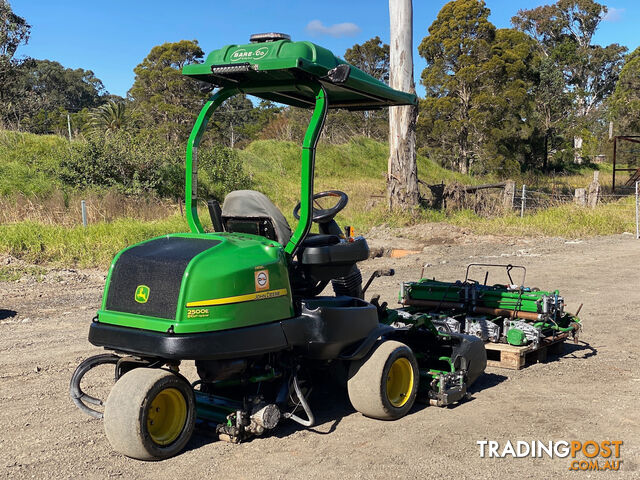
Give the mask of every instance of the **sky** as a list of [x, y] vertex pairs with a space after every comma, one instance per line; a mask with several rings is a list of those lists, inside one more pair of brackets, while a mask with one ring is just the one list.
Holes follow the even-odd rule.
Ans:
[[[19, 49], [17, 55], [58, 61], [66, 67], [92, 70], [110, 93], [125, 96], [134, 81], [133, 70], [156, 45], [185, 39], [198, 41], [205, 54], [226, 45], [248, 43], [250, 34], [275, 31], [289, 34], [293, 40], [310, 40], [329, 49], [342, 58], [347, 48], [377, 36], [385, 43], [389, 42], [388, 0], [325, 0], [321, 1], [247, 0], [242, 1], [196, 0], [187, 1], [165, 0], [113, 0], [95, 3], [84, 0], [9, 0], [14, 12], [26, 19], [32, 27], [29, 43]], [[593, 41], [598, 44], [620, 43], [632, 50], [640, 45], [640, 36], [637, 32], [640, 21], [640, 0], [610, 0], [609, 11]], [[428, 29], [447, 0], [414, 0], [414, 58], [416, 87], [419, 95], [424, 95], [424, 88], [419, 85], [420, 75], [426, 64], [417, 52], [417, 46], [428, 33]], [[554, 2], [535, 0], [485, 0], [491, 11], [490, 21], [499, 28], [510, 28], [510, 18], [520, 10]]]

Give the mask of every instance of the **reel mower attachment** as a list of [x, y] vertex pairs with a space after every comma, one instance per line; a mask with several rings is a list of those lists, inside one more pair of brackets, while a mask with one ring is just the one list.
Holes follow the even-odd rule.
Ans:
[[[535, 349], [545, 338], [554, 339], [557, 335], [569, 334], [576, 340], [581, 328], [581, 322], [577, 315], [566, 312], [564, 299], [557, 291], [545, 291], [525, 286], [526, 269], [522, 266], [486, 264], [470, 264], [467, 268], [464, 281], [446, 282], [422, 278], [419, 282], [405, 282], [400, 293], [400, 302], [406, 306], [410, 312], [421, 312], [429, 315], [440, 330], [461, 332], [478, 337], [484, 342], [505, 343], [516, 346], [532, 345]], [[483, 284], [469, 278], [469, 272], [472, 267], [504, 268], [509, 283], [488, 285], [489, 269], [485, 272]], [[521, 283], [516, 285], [511, 274], [515, 268], [523, 271]]]

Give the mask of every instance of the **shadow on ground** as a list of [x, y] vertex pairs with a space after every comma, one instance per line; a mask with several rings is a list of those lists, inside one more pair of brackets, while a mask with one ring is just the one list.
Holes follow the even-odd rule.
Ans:
[[0, 309], [0, 320], [4, 320], [6, 319], [15, 317], [17, 314], [17, 312], [13, 310]]
[[589, 343], [583, 341], [579, 341], [578, 344], [566, 341], [564, 345], [564, 351], [556, 355], [553, 355], [554, 358], [561, 358], [565, 357], [574, 358], [580, 358], [584, 359], [596, 356], [598, 352], [596, 348], [592, 347]]

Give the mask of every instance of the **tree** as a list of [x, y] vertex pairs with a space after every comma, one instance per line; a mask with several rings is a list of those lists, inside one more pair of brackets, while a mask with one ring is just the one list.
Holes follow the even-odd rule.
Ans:
[[429, 28], [429, 35], [424, 38], [418, 48], [418, 52], [428, 63], [422, 74], [422, 82], [426, 89], [426, 99], [421, 103], [420, 130], [426, 134], [425, 142], [432, 157], [452, 166], [462, 173], [468, 173], [471, 166], [479, 157], [489, 118], [491, 96], [485, 93], [489, 81], [486, 63], [491, 55], [491, 46], [496, 35], [495, 28], [488, 20], [490, 11], [482, 0], [454, 0], [444, 5], [433, 24]]
[[383, 44], [380, 38], [377, 36], [361, 44], [356, 44], [345, 51], [345, 60], [371, 76], [388, 84], [389, 76], [389, 45]]
[[[542, 168], [546, 170], [550, 164], [550, 152], [558, 152], [562, 153], [565, 149], [565, 138], [561, 134], [568, 128], [570, 120], [567, 114], [571, 109], [571, 99], [565, 85], [562, 69], [549, 57], [543, 57], [540, 62], [539, 69], [539, 81], [534, 90], [536, 116], [543, 134], [543, 147]], [[563, 163], [561, 157], [558, 163]]]
[[500, 29], [495, 31], [495, 37], [491, 45], [490, 57], [483, 66], [485, 84], [478, 96], [478, 104], [488, 110], [486, 132], [482, 137], [482, 144], [479, 148], [485, 169], [490, 170], [504, 177], [509, 176], [524, 167], [536, 166], [541, 150], [541, 134], [535, 113], [536, 100], [534, 93], [539, 81], [539, 68], [541, 59], [536, 42], [524, 33], [511, 29]]
[[615, 91], [611, 98], [610, 106], [611, 118], [615, 121], [617, 134], [621, 135], [640, 134], [640, 47], [638, 47], [632, 53], [628, 55], [619, 76]]
[[[358, 112], [335, 111], [330, 113], [330, 119], [326, 135], [339, 141], [346, 136], [350, 138], [357, 135], [384, 140], [388, 139], [388, 109]], [[389, 83], [389, 45], [385, 44], [377, 36], [361, 44], [356, 44], [346, 50], [344, 57], [346, 61], [368, 74], [385, 83]]]
[[19, 127], [22, 116], [22, 102], [26, 92], [22, 67], [23, 62], [13, 58], [19, 46], [28, 42], [31, 27], [25, 19], [15, 14], [7, 0], [0, 0], [0, 125]]
[[35, 133], [49, 133], [53, 131], [60, 133], [67, 130], [67, 118], [68, 113], [94, 108], [104, 102], [105, 89], [100, 79], [90, 70], [66, 68], [57, 62], [48, 60], [31, 60], [23, 62], [20, 67], [24, 80], [25, 96], [22, 100], [22, 123], [29, 130]]
[[117, 101], [111, 100], [93, 110], [89, 114], [89, 121], [87, 127], [89, 134], [98, 134], [107, 135], [123, 129], [129, 121], [129, 115], [127, 111], [127, 107], [125, 101]]
[[200, 83], [181, 75], [182, 67], [187, 64], [200, 62], [204, 54], [196, 41], [183, 40], [175, 43], [166, 43], [152, 48], [149, 54], [134, 70], [136, 76], [133, 85], [128, 94], [133, 100], [138, 111], [148, 125], [152, 125], [169, 141], [179, 143], [185, 139], [202, 104], [208, 93], [202, 91]]
[[[416, 126], [417, 108], [412, 105], [392, 108], [389, 117], [389, 140], [390, 154], [388, 162], [387, 183], [387, 194], [390, 209], [401, 208], [410, 208], [418, 205], [419, 199], [416, 156]], [[415, 87], [413, 77], [413, 13], [411, 0], [389, 0], [391, 50], [390, 55], [390, 86], [395, 89], [415, 94]]]
[[247, 127], [252, 124], [256, 116], [253, 104], [245, 95], [235, 95], [224, 102], [214, 115], [213, 124], [219, 130], [218, 138], [222, 144], [234, 148], [236, 144], [250, 140], [252, 131]]
[[28, 81], [30, 90], [36, 94], [43, 109], [47, 110], [56, 107], [61, 107], [69, 111], [78, 111], [84, 108], [93, 108], [104, 102], [101, 96], [107, 93], [101, 80], [90, 70], [66, 68], [56, 61], [44, 60], [34, 60], [28, 71]]
[[607, 7], [592, 0], [558, 0], [555, 4], [542, 6], [528, 10], [521, 10], [512, 19], [513, 25], [537, 39], [544, 54], [552, 59], [564, 73], [566, 89], [573, 96], [573, 103], [575, 160], [579, 162], [581, 158], [582, 136], [579, 131], [587, 127], [605, 100], [613, 91], [621, 68], [626, 48], [617, 44], [612, 44], [605, 47], [591, 44], [592, 39], [602, 19], [607, 12]]
[[31, 26], [27, 24], [25, 19], [15, 14], [12, 10], [8, 0], [0, 0], [0, 57], [8, 61], [13, 58], [19, 46], [28, 42]]

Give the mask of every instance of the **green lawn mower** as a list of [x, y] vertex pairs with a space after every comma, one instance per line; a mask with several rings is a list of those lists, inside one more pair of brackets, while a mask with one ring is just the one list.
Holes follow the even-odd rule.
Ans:
[[[465, 400], [468, 388], [486, 368], [486, 355], [482, 341], [469, 335], [438, 331], [424, 315], [389, 309], [376, 298], [367, 303], [363, 296], [374, 277], [393, 274], [393, 270], [377, 270], [363, 288], [358, 263], [370, 256], [366, 240], [340, 228], [333, 218], [347, 205], [348, 195], [337, 190], [313, 194], [315, 148], [329, 107], [362, 110], [417, 103], [416, 96], [394, 90], [311, 42], [293, 42], [284, 34], [253, 35], [250, 44], [227, 46], [210, 54], [204, 63], [184, 66], [183, 74], [219, 88], [200, 112], [188, 141], [186, 157], [186, 216], [191, 233], [165, 235], [126, 248], [115, 257], [109, 270], [101, 306], [90, 328], [89, 342], [113, 352], [90, 357], [79, 365], [71, 379], [70, 394], [77, 406], [88, 414], [103, 419], [107, 437], [115, 450], [136, 459], [159, 460], [177, 454], [187, 445], [197, 423], [213, 428], [219, 438], [233, 443], [274, 429], [281, 421], [290, 420], [309, 428], [315, 421], [310, 399], [315, 378], [343, 378], [353, 408], [367, 416], [384, 420], [398, 419], [408, 413], [416, 399], [442, 406]], [[301, 196], [293, 215], [299, 220], [293, 233], [279, 209], [261, 192], [243, 190], [228, 194], [221, 208], [216, 200], [207, 202], [215, 232], [206, 233], [197, 212], [197, 149], [209, 118], [222, 102], [238, 92], [285, 104], [314, 109], [302, 146]], [[103, 401], [83, 392], [80, 381], [89, 370], [103, 364], [114, 364], [116, 381], [104, 405], [104, 414], [94, 408]], [[190, 383], [178, 370], [182, 360], [193, 360], [200, 380]], [[335, 296], [320, 296], [331, 282]], [[310, 233], [313, 221], [318, 225], [318, 233]], [[328, 200], [335, 204], [326, 209], [320, 205]]]

